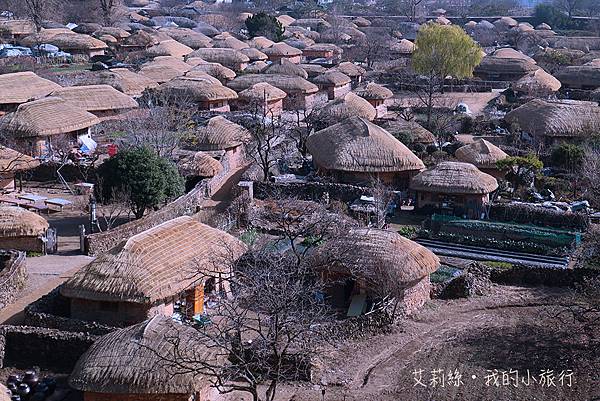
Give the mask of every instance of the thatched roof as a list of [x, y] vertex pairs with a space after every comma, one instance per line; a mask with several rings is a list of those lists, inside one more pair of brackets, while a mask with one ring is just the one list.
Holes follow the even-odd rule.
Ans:
[[359, 17], [354, 17], [352, 18], [352, 22], [358, 27], [366, 27], [371, 26], [371, 21], [363, 17], [357, 16]]
[[410, 188], [417, 191], [434, 192], [452, 194], [487, 194], [495, 191], [498, 187], [497, 179], [488, 174], [484, 173], [477, 169], [473, 164], [457, 162], [442, 162], [425, 170], [413, 177], [410, 184]]
[[278, 57], [289, 57], [298, 56], [302, 55], [302, 50], [293, 47], [284, 42], [275, 43], [275, 44], [268, 48], [263, 49], [263, 52], [269, 57], [275, 56]]
[[185, 78], [194, 79], [192, 80], [199, 81], [204, 81], [209, 84], [213, 85], [222, 85], [221, 81], [213, 76], [210, 75], [202, 71], [193, 69], [191, 70], [185, 74]]
[[542, 23], [536, 26], [536, 30], [550, 30], [552, 29], [551, 26], [546, 23]]
[[182, 216], [166, 222], [133, 236], [119, 246], [100, 256], [81, 269], [60, 288], [62, 296], [99, 301], [151, 304], [165, 300], [203, 282], [205, 276], [230, 273], [230, 264], [226, 257], [238, 258], [245, 252], [246, 246], [234, 237], [224, 232], [201, 223], [189, 216]]
[[15, 104], [24, 103], [30, 100], [38, 99], [46, 96], [53, 91], [62, 87], [51, 81], [40, 77], [34, 73], [28, 71], [23, 72], [4, 74], [0, 74], [0, 104]]
[[2, 384], [0, 384], [0, 401], [11, 401], [11, 397], [8, 395], [8, 391], [10, 391]]
[[207, 358], [215, 358], [215, 354], [210, 352], [203, 344], [197, 331], [190, 326], [183, 325], [166, 316], [158, 315], [151, 319], [136, 325], [114, 331], [98, 339], [78, 360], [69, 379], [69, 384], [72, 388], [85, 392], [105, 394], [179, 394], [188, 395], [202, 390], [210, 385], [208, 380], [197, 374], [189, 372], [175, 366], [175, 360], [185, 359], [212, 362]]
[[217, 116], [210, 119], [205, 126], [199, 128], [197, 132], [199, 150], [224, 150], [229, 148], [236, 147], [246, 142], [250, 139], [250, 134], [246, 129], [239, 125], [228, 120], [221, 116]]
[[300, 93], [305, 94], [312, 94], [318, 92], [318, 87], [302, 78], [295, 76], [288, 76], [276, 74], [246, 74], [235, 78], [227, 85], [237, 91], [244, 90], [254, 85], [254, 84], [263, 82], [268, 83], [284, 91], [289, 95]]
[[596, 65], [595, 63], [590, 63], [580, 66], [569, 66], [565, 67], [556, 73], [556, 78], [564, 85], [568, 87], [589, 87], [593, 88], [600, 87], [600, 65]]
[[409, 135], [412, 142], [426, 144], [434, 144], [436, 139], [435, 135], [414, 121], [407, 121], [401, 118], [394, 120], [388, 120], [382, 123], [382, 127], [392, 134], [393, 136], [398, 137], [404, 134]]
[[288, 15], [284, 14], [280, 15], [275, 18], [281, 23], [283, 27], [286, 27], [292, 24], [296, 19]]
[[169, 56], [160, 56], [149, 62], [144, 64], [140, 70], [139, 73], [146, 77], [151, 79], [159, 83], [162, 83], [183, 75], [193, 67], [178, 58]]
[[240, 52], [245, 55], [249, 58], [251, 62], [254, 61], [263, 61], [268, 59], [268, 56], [264, 53], [257, 49], [256, 48], [248, 47], [249, 48], [240, 49]]
[[540, 68], [534, 72], [527, 75], [513, 84], [513, 89], [517, 92], [525, 93], [531, 96], [546, 96], [558, 91], [561, 87], [561, 82], [553, 76]]
[[520, 58], [505, 58], [488, 55], [484, 57], [479, 65], [474, 70], [475, 75], [487, 74], [496, 75], [503, 75], [507, 74], [524, 76], [535, 71], [540, 68], [535, 64]]
[[221, 80], [231, 80], [236, 77], [236, 73], [232, 70], [218, 63], [201, 62], [195, 65], [185, 76], [191, 76], [197, 72], [202, 72]]
[[295, 48], [302, 50], [306, 49], [306, 48], [315, 44], [315, 41], [312, 39], [300, 34], [298, 34], [284, 40], [284, 44], [285, 43]]
[[324, 86], [343, 86], [348, 84], [352, 81], [350, 77], [337, 70], [330, 70], [320, 75], [311, 80], [316, 84]]
[[191, 53], [193, 49], [176, 41], [177, 40], [169, 39], [171, 40], [166, 40], [159, 43], [146, 49], [146, 53], [152, 56], [170, 56], [175, 57], [182, 58]]
[[271, 65], [265, 69], [264, 73], [269, 74], [274, 74], [292, 76], [297, 76], [307, 80], [308, 74], [300, 65], [293, 63], [286, 59], [281, 59], [277, 61], [270, 64]]
[[313, 160], [316, 164], [329, 170], [376, 173], [381, 172], [398, 172], [410, 170], [419, 170], [424, 168], [422, 161], [416, 156], [403, 144], [382, 128], [360, 117], [351, 117], [343, 121], [310, 135], [307, 141], [307, 148], [313, 156]]
[[73, 105], [84, 109], [90, 112], [131, 109], [139, 107], [137, 102], [131, 97], [123, 93], [108, 85], [87, 85], [85, 86], [75, 86], [62, 88], [52, 92], [51, 96], [60, 98]]
[[100, 122], [96, 116], [79, 107], [75, 107], [71, 104], [59, 98], [53, 97], [48, 97], [38, 100], [21, 104], [14, 113], [10, 113], [3, 117], [3, 123], [6, 123], [5, 128], [19, 136], [24, 137], [44, 136], [60, 134], [70, 132], [87, 128]]
[[534, 64], [537, 62], [534, 59], [526, 55], [519, 51], [512, 48], [500, 48], [492, 53], [490, 56], [499, 58], [508, 59], [518, 59], [527, 61]]
[[17, 151], [4, 146], [0, 146], [0, 175], [1, 175], [7, 172], [13, 172], [24, 171], [35, 168], [40, 165], [40, 161], [33, 158]]
[[131, 34], [125, 30], [117, 27], [101, 27], [92, 33], [92, 36], [99, 38], [104, 35], [109, 35], [120, 41], [130, 36]]
[[498, 147], [491, 143], [483, 139], [476, 139], [473, 143], [463, 146], [455, 151], [455, 157], [461, 162], [469, 163], [474, 165], [478, 168], [486, 168], [491, 169], [496, 168], [496, 163], [508, 157], [508, 155]]
[[33, 237], [38, 237], [44, 235], [49, 227], [48, 221], [38, 214], [16, 206], [0, 206], [0, 238]]
[[0, 20], [0, 33], [6, 33], [12, 35], [23, 35], [32, 34], [36, 32], [36, 28], [32, 21], [28, 20]]
[[272, 46], [275, 42], [263, 36], [258, 36], [249, 40], [248, 43], [251, 47], [261, 50], [268, 47]]
[[410, 287], [437, 270], [440, 265], [439, 258], [432, 252], [423, 246], [401, 235], [394, 231], [370, 228], [353, 228], [345, 235], [327, 242], [317, 249], [315, 260], [320, 269], [329, 270], [338, 273], [350, 274], [365, 283], [369, 289], [377, 292], [381, 290], [380, 286], [384, 281], [394, 296], [401, 296], [406, 288]]
[[297, 26], [307, 28], [311, 30], [319, 32], [319, 31], [327, 29], [333, 27], [330, 23], [325, 20], [321, 18], [304, 18], [300, 19], [297, 19], [289, 25], [292, 26]]
[[303, 27], [297, 26], [288, 26], [284, 32], [284, 37], [288, 38], [293, 37], [305, 37], [310, 39], [316, 41], [320, 39], [320, 33], [316, 31], [309, 30]]
[[344, 52], [341, 48], [334, 44], [328, 43], [315, 43], [304, 48], [304, 51], [309, 52], [307, 51], [320, 52], [332, 52], [337, 55], [341, 54]]
[[550, 44], [553, 48], [563, 48], [580, 50], [586, 52], [586, 53], [595, 50], [600, 50], [600, 38], [596, 37], [583, 37], [561, 36], [554, 36], [547, 39]]
[[91, 81], [96, 84], [103, 85], [109, 85], [121, 92], [130, 96], [141, 96], [144, 90], [158, 87], [157, 82], [141, 74], [139, 74], [125, 68], [117, 68], [98, 72], [91, 77]]
[[78, 34], [71, 32], [54, 32], [50, 29], [42, 31], [38, 34], [31, 35], [22, 39], [22, 43], [27, 46], [33, 47], [40, 43], [48, 43], [58, 47], [64, 51], [83, 51], [107, 49], [108, 47], [105, 43], [91, 36], [82, 34]]
[[416, 48], [414, 43], [406, 39], [402, 39], [396, 42], [395, 42], [390, 45], [390, 51], [401, 54], [412, 54]]
[[154, 45], [159, 43], [160, 41], [157, 37], [144, 30], [140, 30], [135, 32], [121, 42], [120, 46], [126, 48], [130, 47], [135, 48], [146, 48]]
[[317, 76], [323, 74], [328, 71], [328, 69], [318, 64], [308, 64], [304, 63], [298, 65], [307, 73], [309, 78], [312, 78]]
[[251, 63], [246, 67], [247, 68], [243, 71], [248, 74], [259, 74], [263, 72], [268, 68], [269, 64], [263, 61], [257, 61], [252, 63]]
[[212, 43], [211, 39], [207, 36], [199, 32], [194, 31], [188, 28], [172, 27], [162, 27], [159, 31], [169, 36], [176, 41], [193, 49], [211, 47]]
[[373, 82], [369, 82], [363, 89], [357, 90], [357, 94], [361, 97], [368, 100], [385, 100], [390, 98], [394, 96], [393, 92], [387, 88], [381, 85], [377, 84]]
[[534, 99], [508, 113], [505, 117], [506, 121], [510, 123], [518, 123], [522, 130], [536, 136], [563, 137], [576, 137], [588, 134], [600, 127], [600, 108], [593, 103], [563, 100], [561, 101], [550, 101], [538, 99]]
[[345, 61], [347, 62], [343, 62], [336, 66], [337, 70], [352, 78], [357, 77], [363, 76], [366, 72], [366, 70], [362, 67], [350, 62]]
[[183, 77], [179, 77], [160, 85], [158, 89], [163, 93], [168, 93], [172, 95], [179, 96], [192, 99], [196, 101], [207, 102], [212, 101], [237, 99], [237, 93], [231, 89], [219, 83], [212, 83], [202, 78], [196, 78], [185, 76]]
[[345, 95], [334, 100], [326, 104], [320, 111], [320, 115], [325, 121], [338, 122], [353, 116], [357, 116], [371, 121], [375, 119], [377, 115], [377, 111], [367, 100], [360, 97], [352, 92], [350, 92]]
[[280, 100], [286, 97], [287, 95], [284, 91], [277, 88], [267, 83], [257, 83], [249, 88], [238, 93], [240, 99], [250, 102], [268, 102]]
[[242, 53], [237, 50], [233, 49], [225, 48], [205, 48], [201, 49], [198, 49], [188, 55], [188, 57], [199, 57], [206, 61], [219, 63], [224, 65], [230, 67], [234, 66], [238, 64], [247, 63], [250, 61], [248, 57]]
[[218, 35], [217, 35], [212, 38], [213, 43], [213, 47], [218, 48], [228, 48], [238, 50], [244, 49], [249, 47], [248, 44], [232, 36], [228, 33], [223, 33]]
[[185, 158], [178, 162], [178, 169], [181, 175], [185, 177], [191, 177], [195, 176], [204, 177], [212, 177], [220, 173], [223, 169], [221, 163], [206, 153], [200, 151], [192, 155]]
[[514, 27], [518, 26], [518, 22], [514, 19], [510, 17], [502, 17], [494, 22], [494, 24], [498, 30], [506, 31]]

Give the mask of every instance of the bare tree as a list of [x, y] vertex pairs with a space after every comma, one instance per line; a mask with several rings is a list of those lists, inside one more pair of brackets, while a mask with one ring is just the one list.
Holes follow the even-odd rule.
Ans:
[[246, 150], [248, 155], [261, 170], [263, 181], [267, 181], [270, 177], [272, 168], [276, 165], [285, 143], [285, 135], [282, 124], [279, 118], [275, 116], [272, 110], [268, 110], [262, 113], [256, 111], [249, 129], [252, 135], [252, 139]]
[[52, 13], [56, 11], [57, 4], [56, 0], [22, 0], [25, 6], [25, 10], [29, 18], [34, 24], [38, 32], [40, 32], [43, 26], [43, 21]]
[[376, 220], [375, 223], [376, 228], [384, 228], [386, 225], [386, 221], [389, 208], [393, 199], [393, 194], [391, 190], [385, 184], [381, 179], [377, 178], [373, 178], [371, 181], [371, 193], [374, 199], [374, 208]]
[[291, 139], [299, 153], [305, 158], [308, 153], [306, 145], [308, 137], [317, 129], [319, 118], [319, 112], [325, 103], [326, 102], [319, 102], [311, 108], [301, 107], [294, 108], [292, 112], [294, 118], [287, 123], [285, 127], [288, 133], [289, 138]]
[[421, 14], [422, 10], [421, 6], [424, 0], [387, 0], [385, 6], [389, 12], [395, 13], [399, 13], [406, 16], [411, 22], [416, 21]]
[[582, 0], [554, 0], [554, 5], [563, 11], [566, 12], [570, 19], [571, 18], [572, 18], [575, 12], [578, 11], [582, 3]]
[[584, 194], [588, 196], [591, 202], [596, 205], [600, 205], [600, 149], [593, 147], [588, 147], [585, 152], [584, 160], [582, 164], [584, 166], [581, 170], [583, 184]]
[[112, 26], [120, 16], [122, 9], [123, 5], [121, 0], [99, 0], [100, 10], [101, 10], [103, 23], [106, 26]]

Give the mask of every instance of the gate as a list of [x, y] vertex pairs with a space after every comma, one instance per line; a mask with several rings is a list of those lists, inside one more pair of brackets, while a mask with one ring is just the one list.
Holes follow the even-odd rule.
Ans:
[[50, 228], [47, 230], [46, 237], [46, 253], [49, 254], [55, 254], [57, 251], [58, 245], [57, 232], [56, 228]]

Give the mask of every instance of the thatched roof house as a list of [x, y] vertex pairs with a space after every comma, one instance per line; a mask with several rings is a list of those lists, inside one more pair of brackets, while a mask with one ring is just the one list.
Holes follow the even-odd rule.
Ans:
[[314, 101], [314, 96], [318, 91], [318, 87], [302, 78], [297, 76], [290, 76], [275, 74], [249, 74], [236, 77], [227, 85], [238, 92], [247, 89], [257, 83], [265, 82], [282, 90], [288, 95], [284, 100], [284, 106], [286, 109], [305, 108], [311, 108]]
[[293, 47], [284, 42], [276, 43], [270, 47], [263, 49], [263, 53], [267, 55], [270, 61], [276, 61], [282, 59], [286, 59], [291, 62], [298, 64], [301, 62], [302, 50]]
[[359, 85], [362, 81], [362, 77], [366, 74], [366, 70], [362, 67], [353, 63], [347, 61], [339, 64], [334, 68], [343, 73], [351, 78], [354, 85]]
[[331, 124], [342, 121], [350, 117], [357, 116], [372, 121], [377, 117], [377, 110], [366, 100], [357, 95], [352, 92], [350, 92], [345, 95], [334, 100], [326, 104], [320, 111], [320, 116], [323, 121]]
[[536, 140], [550, 144], [555, 141], [564, 140], [585, 139], [584, 136], [589, 135], [600, 127], [600, 109], [595, 103], [564, 100], [560, 101], [550, 101], [538, 99], [534, 99], [508, 113], [505, 118], [508, 123], [517, 123], [523, 131], [532, 135]]
[[182, 76], [193, 67], [178, 58], [169, 56], [161, 56], [153, 58], [153, 60], [142, 65], [142, 67], [138, 73], [158, 83], [163, 83], [178, 77]]
[[94, 31], [91, 35], [97, 38], [101, 38], [103, 36], [108, 35], [114, 37], [118, 42], [130, 36], [131, 34], [125, 30], [121, 28], [117, 27], [101, 27]]
[[426, 145], [435, 143], [436, 139], [434, 134], [429, 131], [415, 121], [407, 121], [401, 118], [393, 120], [386, 120], [380, 125], [396, 138], [401, 138], [405, 136], [408, 136], [411, 143], [418, 143]]
[[190, 57], [199, 57], [208, 62], [213, 62], [218, 63], [237, 71], [243, 71], [246, 67], [250, 60], [247, 56], [235, 49], [223, 48], [202, 48], [194, 51], [187, 56]]
[[283, 110], [283, 99], [288, 95], [283, 91], [267, 83], [258, 83], [238, 93], [238, 97], [242, 107], [247, 107], [251, 109], [258, 106], [260, 111], [265, 115], [280, 115]]
[[339, 71], [335, 70], [330, 70], [316, 77], [311, 81], [318, 85], [321, 90], [327, 93], [329, 101], [343, 96], [351, 91], [351, 78]]
[[193, 68], [185, 75], [189, 75], [194, 72], [202, 72], [212, 76], [218, 79], [219, 81], [224, 82], [230, 81], [236, 77], [236, 72], [218, 63], [207, 62], [195, 57], [187, 60], [187, 64], [193, 65]]
[[336, 45], [331, 43], [315, 43], [304, 48], [302, 51], [303, 56], [308, 60], [312, 60], [318, 58], [327, 58], [325, 59], [337, 58], [343, 53], [342, 49]]
[[51, 96], [60, 98], [76, 107], [79, 107], [101, 118], [111, 117], [123, 112], [129, 111], [138, 107], [137, 102], [131, 97], [123, 93], [108, 85], [86, 85], [84, 86], [76, 86], [61, 88], [52, 92]]
[[0, 38], [13, 42], [36, 32], [36, 28], [32, 21], [28, 20], [0, 20]]
[[167, 35], [178, 42], [195, 50], [199, 48], [204, 48], [212, 46], [212, 40], [207, 36], [201, 33], [188, 28], [174, 27], [164, 27], [159, 29], [159, 32], [163, 33]]
[[118, 399], [135, 397], [138, 401], [161, 400], [169, 400], [205, 399], [209, 396], [210, 382], [200, 375], [176, 367], [174, 362], [176, 358], [191, 358], [188, 360], [202, 360], [210, 363], [216, 356], [207, 349], [199, 338], [198, 332], [190, 326], [184, 325], [164, 316], [157, 316], [138, 324], [112, 332], [98, 339], [79, 359], [69, 378], [69, 386], [83, 392], [86, 399]]
[[533, 97], [540, 96], [538, 97], [549, 96], [558, 91], [561, 87], [561, 82], [553, 76], [540, 68], [522, 78], [513, 84], [513, 90], [518, 93]]
[[429, 275], [437, 270], [440, 265], [439, 258], [428, 249], [393, 231], [369, 228], [356, 228], [350, 230], [347, 234], [326, 243], [319, 248], [315, 257], [316, 265], [324, 276], [325, 280], [331, 280], [332, 284], [328, 289], [329, 300], [336, 306], [344, 309], [348, 308], [348, 315], [351, 316], [365, 312], [365, 307], [352, 311], [351, 302], [357, 303], [358, 299], [352, 299], [339, 283], [348, 283], [344, 278], [350, 278], [354, 287], [349, 294], [363, 294], [373, 302], [388, 295], [394, 297], [398, 300], [403, 311], [408, 314], [419, 308], [429, 299], [430, 287]]
[[463, 146], [456, 150], [455, 157], [461, 162], [472, 164], [482, 171], [494, 176], [498, 177], [500, 172], [498, 171], [497, 162], [508, 157], [508, 155], [501, 149], [495, 145], [484, 139], [476, 139], [473, 143]]
[[92, 82], [99, 85], [109, 85], [121, 92], [132, 97], [139, 97], [147, 89], [152, 89], [157, 87], [158, 83], [148, 77], [125, 68], [116, 68], [110, 70], [97, 72], [91, 79]]
[[46, 96], [53, 91], [62, 87], [51, 81], [40, 77], [34, 73], [29, 71], [25, 72], [0, 74], [0, 115], [6, 112], [14, 111], [18, 105], [31, 100], [36, 100]]
[[103, 55], [108, 46], [100, 40], [88, 35], [74, 33], [70, 31], [64, 32], [48, 29], [22, 39], [22, 43], [27, 46], [32, 47], [42, 43], [48, 43], [58, 47], [60, 50], [74, 54], [82, 55], [90, 57], [97, 55]]
[[489, 55], [484, 57], [479, 65], [474, 70], [474, 75], [482, 79], [487, 80], [514, 81], [520, 79], [529, 74], [534, 72], [540, 68], [537, 65], [527, 60], [520, 58], [512, 58], [496, 57], [492, 55]]
[[220, 34], [213, 37], [212, 40], [213, 47], [218, 48], [228, 48], [238, 50], [244, 49], [249, 47], [248, 44], [232, 36], [228, 32], [224, 32]]
[[313, 161], [321, 173], [334, 175], [338, 180], [348, 182], [361, 182], [368, 181], [372, 175], [376, 175], [386, 183], [402, 187], [407, 185], [409, 177], [424, 168], [422, 161], [416, 156], [403, 144], [382, 128], [361, 117], [351, 117], [339, 123], [310, 135], [307, 141], [307, 148], [313, 157]]
[[251, 136], [247, 130], [241, 126], [228, 120], [221, 116], [217, 116], [208, 120], [207, 124], [197, 129], [197, 148], [204, 151], [225, 150], [238, 148], [249, 140]]
[[[71, 318], [104, 322], [130, 324], [139, 322], [155, 314], [171, 315], [174, 302], [185, 293], [198, 287], [202, 288], [207, 280], [213, 278], [216, 282], [228, 277], [232, 273], [229, 258], [233, 261], [245, 252], [246, 246], [234, 237], [224, 232], [204, 224], [189, 216], [182, 216], [158, 225], [132, 237], [107, 253], [101, 255], [81, 269], [60, 287], [61, 294], [71, 300]], [[105, 303], [119, 305], [108, 313], [102, 308]]]
[[182, 58], [189, 54], [193, 52], [193, 49], [172, 39], [162, 41], [157, 44], [150, 47], [146, 49], [146, 53], [152, 57], [161, 56], [170, 56], [180, 58]]
[[370, 81], [364, 88], [358, 90], [357, 93], [359, 96], [367, 100], [377, 111], [377, 117], [380, 118], [387, 114], [387, 109], [386, 100], [392, 98], [394, 95], [392, 91], [385, 87]]
[[308, 73], [298, 64], [293, 63], [286, 59], [280, 59], [280, 60], [273, 62], [265, 69], [264, 73], [269, 74], [274, 74], [292, 76], [296, 76], [300, 77], [304, 79], [308, 79]]
[[507, 31], [518, 26], [518, 22], [514, 19], [510, 17], [504, 16], [506, 17], [502, 17], [494, 22], [494, 26], [500, 31]]
[[556, 77], [565, 87], [588, 90], [592, 90], [600, 88], [600, 66], [593, 62], [580, 66], [568, 66], [560, 70], [556, 75]]
[[46, 249], [46, 233], [49, 227], [48, 221], [38, 214], [19, 207], [9, 206], [0, 206], [0, 249], [14, 249], [18, 250], [45, 253]]
[[231, 89], [219, 83], [211, 83], [206, 80], [185, 76], [174, 79], [159, 86], [158, 90], [162, 93], [183, 99], [189, 99], [199, 104], [199, 108], [203, 110], [208, 110], [222, 112], [230, 111], [229, 101], [238, 98], [237, 93]]
[[278, 21], [283, 25], [281, 26], [286, 27], [292, 24], [296, 19], [288, 15], [284, 14], [283, 14], [276, 17], [277, 21]]
[[250, 74], [259, 74], [263, 72], [268, 68], [269, 64], [263, 61], [258, 61], [248, 64], [248, 65], [244, 71], [245, 73]]
[[192, 155], [184, 158], [178, 162], [178, 169], [181, 175], [186, 178], [195, 177], [212, 177], [220, 173], [223, 169], [222, 164], [217, 160], [206, 153], [201, 151], [198, 151]]
[[411, 55], [415, 50], [416, 48], [414, 43], [406, 39], [402, 39], [396, 42], [395, 42], [390, 45], [390, 51], [395, 54], [403, 56]]
[[258, 36], [249, 40], [248, 43], [251, 47], [260, 50], [267, 48], [273, 45], [275, 42], [263, 36]]
[[251, 47], [248, 47], [240, 50], [241, 53], [245, 55], [249, 58], [251, 62], [258, 61], [265, 61], [269, 58], [266, 54], [259, 50], [255, 48]]

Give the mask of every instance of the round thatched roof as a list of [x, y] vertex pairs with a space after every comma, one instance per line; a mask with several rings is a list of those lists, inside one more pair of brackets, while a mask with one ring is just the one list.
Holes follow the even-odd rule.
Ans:
[[175, 357], [186, 357], [201, 360], [214, 357], [202, 344], [198, 337], [198, 332], [190, 326], [180, 324], [165, 316], [158, 315], [142, 323], [112, 332], [98, 339], [79, 359], [69, 379], [69, 385], [79, 391], [108, 394], [190, 394], [196, 391], [200, 391], [209, 385], [208, 381], [194, 373], [179, 371], [174, 362]]
[[202, 150], [223, 150], [241, 145], [250, 139], [250, 133], [243, 127], [220, 116], [216, 116], [208, 120], [205, 126], [199, 128], [197, 132], [198, 142], [198, 148]]
[[330, 170], [358, 172], [398, 172], [410, 170], [419, 170], [424, 168], [423, 162], [403, 144], [382, 128], [362, 118], [353, 117], [310, 135], [307, 141], [307, 147], [317, 165]]
[[184, 98], [188, 97], [200, 101], [212, 101], [237, 99], [237, 93], [231, 89], [218, 83], [212, 83], [202, 78], [186, 77], [180, 77], [160, 85], [158, 89], [162, 92], [169, 93], [173, 95], [180, 95]]
[[390, 98], [394, 95], [392, 91], [385, 87], [376, 83], [370, 82], [361, 90], [357, 91], [358, 95], [363, 98], [369, 100], [385, 100]]
[[272, 46], [275, 42], [263, 36], [258, 36], [249, 40], [248, 43], [251, 47], [261, 50], [268, 47]]
[[435, 135], [414, 121], [407, 121], [401, 118], [394, 120], [387, 120], [382, 124], [383, 128], [390, 132], [393, 136], [398, 137], [402, 134], [408, 134], [412, 142], [424, 144], [434, 144], [436, 139]]
[[506, 59], [519, 59], [527, 61], [534, 64], [537, 62], [532, 58], [519, 51], [512, 48], [500, 48], [492, 53], [490, 56]]
[[506, 31], [518, 25], [518, 22], [514, 19], [510, 17], [504, 16], [506, 17], [502, 17], [494, 22], [494, 24], [498, 30]]
[[0, 171], [4, 173], [10, 172], [25, 171], [35, 168], [40, 165], [40, 161], [17, 151], [4, 146], [0, 145]]
[[401, 54], [411, 54], [414, 52], [415, 48], [415, 44], [412, 42], [406, 39], [402, 39], [390, 45], [390, 51]]
[[262, 102], [266, 101], [268, 102], [280, 100], [286, 97], [287, 95], [284, 91], [277, 88], [267, 83], [258, 83], [245, 90], [241, 91], [238, 95], [240, 99], [245, 100], [251, 102]]
[[455, 153], [455, 157], [461, 162], [469, 163], [474, 165], [478, 168], [496, 168], [496, 163], [508, 157], [508, 155], [497, 146], [483, 139], [477, 139], [473, 143], [460, 147]]
[[28, 101], [38, 99], [46, 96], [54, 90], [61, 88], [61, 86], [51, 81], [40, 77], [33, 72], [25, 71], [27, 72], [21, 72], [4, 74], [0, 74], [0, 104], [15, 104], [24, 103]]
[[222, 80], [230, 80], [236, 78], [236, 73], [232, 70], [218, 63], [199, 62], [193, 65], [195, 66], [191, 70], [186, 73], [186, 76], [189, 76], [195, 72], [202, 72]]
[[298, 56], [302, 55], [302, 50], [293, 47], [284, 42], [275, 43], [275, 44], [268, 48], [263, 49], [263, 51], [267, 56], [271, 57], [275, 56], [276, 57], [291, 57]]
[[49, 226], [48, 222], [41, 216], [35, 213], [19, 207], [7, 206], [0, 206], [0, 238], [32, 237], [30, 236], [36, 237], [44, 235]]
[[404, 237], [393, 231], [369, 228], [356, 228], [350, 230], [347, 234], [327, 242], [318, 248], [315, 261], [319, 268], [340, 273], [350, 274], [364, 281], [367, 286], [376, 286], [372, 290], [377, 291], [381, 289], [376, 287], [385, 282], [395, 297], [401, 295], [406, 288], [413, 285], [438, 269], [440, 265], [439, 259], [433, 252], [411, 240]]
[[251, 60], [245, 55], [238, 50], [227, 48], [202, 48], [196, 50], [188, 55], [188, 57], [199, 57], [206, 61], [211, 62], [219, 63], [229, 67], [239, 64], [247, 63]]
[[201, 151], [199, 151], [192, 156], [185, 158], [178, 164], [178, 168], [182, 176], [187, 177], [195, 176], [204, 177], [212, 177], [220, 173], [224, 169], [220, 162], [209, 155]]
[[366, 72], [364, 68], [353, 63], [349, 62], [345, 61], [347, 62], [343, 62], [336, 66], [337, 70], [352, 78], [363, 76]]
[[488, 174], [482, 172], [473, 165], [469, 163], [455, 162], [442, 162], [434, 166], [423, 171], [415, 176], [411, 181], [410, 188], [414, 190], [421, 191], [454, 194], [487, 194], [493, 192], [498, 188], [498, 184], [495, 178]]
[[171, 40], [166, 40], [159, 43], [146, 49], [147, 53], [152, 56], [171, 56], [175, 57], [182, 58], [191, 53], [193, 49], [176, 41], [177, 40], [169, 39]]
[[332, 123], [342, 121], [350, 117], [357, 116], [371, 121], [375, 119], [377, 115], [376, 109], [366, 100], [352, 92], [350, 92], [345, 95], [334, 100], [328, 103], [321, 109], [320, 114], [321, 118], [326, 121]]
[[307, 95], [318, 92], [318, 88], [317, 86], [298, 76], [290, 76], [278, 74], [245, 74], [237, 77], [227, 85], [237, 91], [245, 90], [257, 83], [266, 82], [284, 91], [289, 95], [301, 93]]
[[108, 85], [86, 85], [82, 86], [74, 86], [61, 88], [51, 93], [51, 95], [62, 99], [77, 107], [80, 107], [90, 112], [106, 111], [113, 110], [121, 110], [137, 108], [138, 104], [133, 98]]
[[274, 74], [292, 76], [297, 76], [307, 80], [308, 74], [300, 65], [293, 63], [286, 59], [281, 59], [275, 62], [265, 69], [264, 73], [269, 74]]
[[261, 51], [255, 48], [249, 47], [247, 48], [241, 49], [240, 52], [245, 55], [249, 58], [251, 62], [256, 61], [263, 61], [268, 59], [268, 56]]
[[298, 34], [284, 40], [284, 42], [295, 48], [302, 50], [306, 49], [306, 48], [315, 44], [315, 41], [312, 39], [300, 34]]
[[542, 69], [541, 68], [531, 73], [530, 73], [513, 84], [513, 89], [517, 92], [525, 93], [531, 96], [543, 96], [551, 94], [558, 91], [561, 87], [561, 82], [556, 78]]
[[286, 27], [292, 24], [295, 20], [295, 18], [285, 14], [283, 14], [276, 17], [276, 19], [281, 23], [283, 27]]
[[592, 61], [580, 66], [566, 66], [556, 73], [556, 78], [567, 87], [584, 87], [588, 86], [593, 88], [596, 87], [600, 87], [600, 65], [592, 59]]
[[325, 86], [341, 86], [349, 84], [351, 82], [351, 78], [343, 73], [339, 71], [335, 70], [330, 70], [318, 76], [313, 79], [313, 83]]
[[102, 84], [109, 85], [121, 92], [122, 92], [130, 96], [141, 96], [145, 89], [154, 88], [158, 86], [157, 82], [141, 74], [136, 73], [125, 68], [117, 68], [96, 73], [91, 79], [91, 81], [97, 84]]
[[362, 27], [362, 28], [366, 27], [371, 26], [371, 21], [363, 17], [357, 16], [359, 17], [356, 17], [352, 18], [352, 22], [358, 27]]
[[257, 61], [252, 63], [251, 63], [246, 67], [247, 68], [243, 71], [248, 74], [259, 74], [263, 72], [268, 68], [269, 64], [263, 61]]
[[188, 28], [172, 27], [163, 27], [158, 31], [166, 34], [175, 40], [193, 49], [211, 47], [212, 45], [211, 39], [207, 36], [199, 32], [194, 31]]
[[217, 35], [212, 38], [213, 42], [213, 47], [218, 48], [228, 48], [238, 50], [244, 49], [249, 47], [248, 44], [232, 36], [228, 33], [224, 32], [224, 33]]

